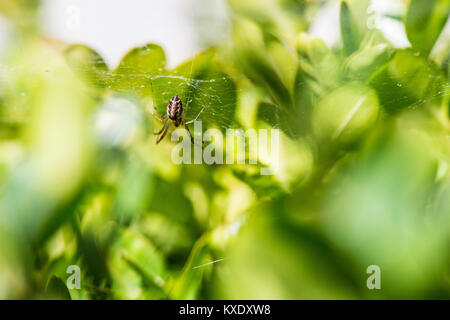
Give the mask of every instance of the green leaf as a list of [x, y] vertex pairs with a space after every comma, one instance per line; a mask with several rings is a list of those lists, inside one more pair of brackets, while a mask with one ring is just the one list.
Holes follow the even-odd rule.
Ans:
[[298, 128], [298, 124], [295, 117], [292, 117], [292, 114], [281, 109], [276, 105], [268, 103], [259, 103], [258, 112], [258, 118], [264, 121], [270, 125], [274, 128], [278, 128], [282, 130], [290, 137], [295, 137], [299, 135]]
[[165, 114], [167, 105], [170, 99], [176, 94], [179, 96], [182, 101], [185, 110], [188, 98], [187, 89], [190, 82], [193, 78], [191, 70], [187, 67], [180, 70], [165, 70], [161, 73], [156, 74], [155, 76], [151, 76], [147, 84], [148, 92], [152, 91], [154, 94], [154, 100], [151, 102], [155, 104], [155, 109], [161, 114]]
[[[338, 58], [327, 46], [320, 38], [304, 33], [302, 33], [298, 36], [296, 46], [299, 59], [299, 66], [303, 79], [315, 95], [320, 95], [337, 85], [339, 81], [339, 74], [340, 62]], [[297, 80], [302, 80], [298, 78], [300, 74], [297, 74]]]
[[440, 87], [440, 79], [438, 74], [426, 59], [409, 49], [403, 50], [397, 52], [390, 62], [381, 67], [378, 71], [374, 73], [367, 82], [376, 89], [382, 106], [388, 112], [393, 113], [407, 106], [423, 103], [427, 99], [431, 97], [435, 97]]
[[423, 121], [424, 112], [406, 112], [401, 114], [393, 126], [385, 126], [360, 153], [358, 160], [345, 168], [340, 179], [336, 179], [321, 203], [321, 216], [323, 229], [337, 245], [359, 261], [359, 265], [366, 267], [376, 260], [382, 270], [389, 270], [382, 279], [383, 292], [391, 298], [414, 299], [427, 296], [426, 292], [442, 281], [438, 275], [449, 267], [445, 256], [441, 254], [448, 249], [448, 231], [449, 211], [434, 215], [432, 210], [434, 199], [448, 196], [436, 189], [436, 155], [441, 152], [434, 146], [444, 146], [441, 142], [445, 133], [431, 129], [430, 124]]
[[74, 72], [89, 84], [94, 87], [105, 88], [107, 85], [110, 77], [110, 73], [108, 67], [102, 57], [97, 52], [86, 46], [78, 44], [70, 46], [64, 51], [64, 56], [67, 62]]
[[232, 173], [239, 179], [249, 185], [259, 198], [276, 198], [283, 194], [283, 190], [279, 183], [273, 175], [261, 175], [259, 168], [251, 170], [248, 168], [244, 168], [236, 167], [232, 169]]
[[297, 65], [297, 59], [295, 53], [293, 53], [290, 47], [283, 43], [278, 39], [273, 40], [268, 42], [267, 46], [267, 50], [269, 54], [279, 73], [284, 84], [288, 88], [292, 88], [294, 83], [296, 73]]
[[[142, 234], [146, 237], [163, 253], [168, 257], [175, 252], [182, 252], [190, 249], [195, 240], [195, 236], [192, 231], [191, 225], [181, 222], [174, 221], [170, 216], [163, 213], [159, 214], [147, 214], [144, 218], [140, 220], [139, 229]], [[178, 211], [188, 211], [188, 209], [184, 209], [183, 204], [182, 204], [177, 207]], [[177, 204], [181, 202], [177, 199]], [[162, 191], [161, 195], [165, 193]]]
[[373, 46], [364, 48], [356, 52], [349, 57], [345, 63], [344, 68], [348, 78], [352, 80], [357, 80], [364, 81], [377, 70], [391, 59], [392, 55], [392, 49], [388, 45], [384, 44], [380, 44]]
[[108, 262], [111, 271], [111, 275], [113, 282], [113, 288], [115, 295], [119, 298], [131, 299], [144, 298], [150, 299], [165, 298], [166, 274], [164, 259], [149, 240], [144, 236], [138, 232], [128, 228], [121, 231]]
[[116, 199], [116, 206], [114, 212], [115, 216], [121, 225], [127, 225], [132, 221], [134, 217], [145, 210], [147, 205], [153, 188], [152, 183], [152, 172], [148, 167], [141, 162], [135, 160], [132, 161], [128, 160], [124, 166], [124, 172], [121, 183], [118, 187]]
[[38, 20], [37, 17], [38, 16], [40, 0], [23, 0], [19, 1], [15, 0], [2, 0], [0, 3], [0, 13], [4, 14], [8, 18], [9, 18], [13, 25], [24, 30], [31, 31], [35, 31]]
[[236, 104], [236, 89], [234, 84], [226, 74], [220, 71], [208, 68], [205, 69], [195, 74], [195, 79], [188, 89], [186, 94], [191, 97], [192, 101], [189, 105], [189, 112], [186, 119], [191, 120], [204, 108], [199, 118], [203, 121], [205, 127], [216, 126], [224, 130], [232, 126], [234, 119]]
[[340, 19], [341, 35], [343, 43], [344, 51], [347, 56], [354, 52], [359, 48], [360, 39], [361, 37], [353, 19], [350, 9], [346, 1], [342, 1], [340, 9]]
[[259, 26], [252, 22], [247, 20], [241, 20], [236, 23], [233, 33], [235, 47], [235, 52], [238, 63], [247, 77], [256, 84], [264, 88], [268, 93], [275, 103], [285, 110], [292, 110], [292, 95], [289, 89], [283, 81], [280, 73], [267, 51], [264, 41], [262, 31]]
[[144, 46], [135, 48], [126, 54], [114, 71], [113, 80], [111, 85], [114, 89], [128, 93], [138, 92], [137, 93], [148, 97], [151, 93], [148, 87], [149, 79], [158, 75], [165, 73], [166, 67], [166, 59], [164, 51], [160, 46], [153, 44], [148, 44]]
[[[227, 251], [226, 274], [221, 274], [226, 299], [334, 299], [350, 299], [355, 296], [348, 278], [344, 276], [351, 268], [339, 266], [341, 258], [333, 250], [333, 246], [325, 241], [312, 225], [304, 222], [292, 223], [292, 220], [286, 218], [289, 209], [285, 207], [286, 202], [278, 201], [268, 201], [259, 205], [251, 211], [251, 215], [238, 234], [236, 240], [231, 243]], [[299, 211], [290, 209], [294, 215], [298, 218]]]
[[322, 92], [322, 88], [317, 85], [317, 82], [312, 79], [299, 67], [297, 73], [295, 81], [294, 94], [295, 104], [296, 110], [298, 114], [299, 132], [303, 132], [306, 133], [310, 131], [311, 127], [311, 114], [315, 104], [317, 103], [318, 97], [322, 95], [315, 92], [316, 89], [318, 92]]
[[303, 16], [301, 15], [305, 14], [304, 5], [302, 1], [287, 1], [271, 0], [267, 1], [253, 0], [240, 1], [242, 0], [227, 0], [228, 3], [233, 11], [233, 13], [239, 16], [247, 18], [254, 21], [263, 26], [266, 33], [271, 34], [284, 39], [284, 41], [289, 42], [295, 39], [296, 33], [304, 27]]
[[298, 113], [298, 131], [307, 132], [310, 128], [310, 118], [313, 107], [317, 100], [322, 96], [340, 84], [340, 62], [338, 57], [327, 46], [320, 38], [302, 32], [297, 39], [296, 47], [298, 55], [299, 64], [294, 85], [294, 98], [296, 109]]
[[373, 126], [377, 120], [379, 107], [378, 98], [374, 90], [357, 83], [351, 83], [333, 91], [324, 97], [314, 109], [312, 121], [313, 130], [316, 136], [320, 141], [333, 143], [340, 142], [347, 145], [359, 140], [367, 130]]
[[234, 84], [230, 77], [222, 71], [215, 63], [216, 50], [210, 49], [196, 56], [172, 70], [167, 71], [166, 74], [157, 76], [153, 81], [153, 87], [155, 94], [157, 108], [161, 114], [165, 114], [168, 101], [176, 94], [182, 99], [186, 120], [190, 121], [200, 114], [198, 120], [202, 121], [203, 129], [213, 126], [222, 129], [230, 127], [234, 121], [234, 117], [236, 106], [236, 89]]
[[146, 276], [157, 282], [158, 278], [165, 279], [165, 267], [163, 258], [149, 240], [137, 232], [128, 229], [123, 232], [121, 238], [121, 247], [128, 249], [124, 253], [126, 256], [128, 261], [132, 261], [144, 271]]
[[447, 79], [450, 79], [450, 50], [447, 55], [442, 64], [442, 68], [445, 73], [447, 77]]
[[46, 288], [46, 294], [47, 298], [51, 299], [62, 300], [71, 300], [71, 297], [68, 289], [66, 285], [63, 280], [59, 277], [55, 275], [53, 275], [49, 280], [49, 281]]
[[170, 292], [171, 299], [182, 300], [189, 299], [189, 300], [198, 298], [204, 273], [212, 268], [212, 265], [204, 265], [210, 262], [209, 245], [207, 237], [201, 237], [195, 244], [179, 278], [174, 281], [173, 286]]
[[153, 44], [147, 44], [147, 45], [140, 47], [135, 48], [128, 52], [122, 60], [118, 66], [115, 71], [116, 74], [126, 74], [131, 75], [150, 74], [148, 73], [154, 74], [162, 71], [166, 66], [166, 59], [165, 54], [163, 50], [160, 46]]
[[194, 118], [203, 110], [198, 119], [203, 121], [204, 127], [215, 126], [221, 128], [229, 127], [233, 123], [236, 104], [236, 90], [233, 82], [215, 63], [216, 50], [212, 49], [203, 52], [172, 70], [166, 69], [166, 61], [164, 51], [157, 45], [149, 44], [143, 47], [133, 49], [125, 56], [114, 72], [112, 86], [115, 90], [136, 96], [152, 106], [160, 115], [165, 114], [168, 101], [176, 94], [181, 98], [187, 122]]
[[[27, 106], [33, 112], [29, 114], [27, 126], [22, 137], [28, 141], [25, 151], [28, 159], [15, 165], [14, 171], [1, 183], [4, 187], [0, 201], [0, 224], [4, 224], [37, 246], [42, 244], [73, 212], [71, 207], [76, 199], [84, 175], [84, 171], [90, 164], [90, 148], [87, 142], [90, 136], [86, 129], [87, 110], [92, 106], [92, 101], [86, 97], [79, 82], [59, 54], [38, 46], [32, 52], [23, 56], [17, 55], [18, 62], [10, 80], [24, 82], [29, 90], [21, 92], [30, 98]], [[71, 177], [67, 179], [62, 177], [71, 171]], [[30, 72], [29, 65], [34, 70], [41, 70]]]
[[411, 0], [406, 17], [405, 23], [407, 36], [413, 47], [427, 55], [431, 51], [443, 28], [449, 16], [450, 8], [450, 0]]
[[440, 67], [444, 74], [449, 80], [450, 78], [450, 36], [447, 31], [443, 31], [443, 33], [440, 37], [430, 54], [429, 58], [433, 61]]

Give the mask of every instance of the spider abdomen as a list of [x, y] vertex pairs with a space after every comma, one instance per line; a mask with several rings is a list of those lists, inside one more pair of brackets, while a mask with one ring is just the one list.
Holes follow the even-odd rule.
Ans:
[[167, 114], [170, 119], [176, 121], [181, 119], [183, 111], [182, 103], [178, 95], [174, 95], [167, 105]]

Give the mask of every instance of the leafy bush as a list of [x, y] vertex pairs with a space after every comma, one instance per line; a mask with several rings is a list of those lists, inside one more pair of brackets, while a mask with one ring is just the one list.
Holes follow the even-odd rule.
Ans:
[[[39, 1], [5, 1], [0, 3], [0, 11], [10, 20], [17, 37], [0, 69], [0, 298], [145, 299], [254, 298], [288, 299], [310, 298], [450, 298], [449, 250], [450, 232], [450, 126], [449, 113], [450, 39], [444, 29], [450, 10], [449, 0], [410, 0], [402, 18], [411, 47], [395, 48], [378, 29], [368, 28], [368, 0], [346, 0], [340, 2], [341, 43], [330, 49], [322, 40], [306, 32], [323, 3], [307, 1], [228, 1], [232, 12], [232, 38], [169, 70], [163, 48], [151, 43], [131, 50], [113, 71], [98, 53], [82, 44], [62, 44], [42, 39], [35, 19]], [[152, 132], [160, 129], [160, 123], [152, 118], [153, 109], [162, 113], [174, 93], [188, 106], [188, 120], [200, 113], [204, 128], [281, 129], [278, 171], [271, 160], [260, 156], [255, 164], [211, 165], [202, 164], [176, 165], [170, 159], [174, 144], [167, 138], [157, 146]], [[367, 266], [379, 265], [382, 273], [382, 290], [367, 290]], [[81, 266], [81, 289], [67, 289], [65, 282], [69, 265]], [[272, 168], [274, 175], [260, 175], [260, 168]]]

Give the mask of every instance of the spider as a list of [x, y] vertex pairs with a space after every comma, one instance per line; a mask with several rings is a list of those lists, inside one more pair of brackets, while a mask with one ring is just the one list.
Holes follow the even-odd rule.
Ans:
[[[203, 112], [204, 106], [200, 111], [195, 118], [189, 121], [185, 121], [185, 115], [187, 114], [189, 102], [189, 97], [188, 99], [188, 103], [186, 106], [186, 110], [183, 114], [183, 108], [182, 101], [176, 93], [169, 101], [166, 110], [166, 115], [161, 115], [158, 111], [158, 115], [152, 112], [152, 116], [164, 124], [160, 131], [153, 133], [159, 136], [156, 142], [157, 144], [163, 140], [167, 133], [171, 122], [175, 127], [184, 126], [188, 134], [192, 144], [195, 144], [194, 139], [189, 129], [188, 125], [196, 121], [202, 112]], [[156, 107], [155, 98], [153, 90], [153, 86], [151, 84], [153, 98], [154, 108]]]

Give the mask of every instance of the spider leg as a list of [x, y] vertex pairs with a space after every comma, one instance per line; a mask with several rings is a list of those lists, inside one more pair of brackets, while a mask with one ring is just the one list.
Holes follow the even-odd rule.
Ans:
[[193, 137], [191, 133], [187, 124], [184, 125], [186, 130], [187, 131], [192, 144], [195, 144], [195, 142]]
[[157, 144], [161, 142], [162, 140], [166, 135], [168, 131], [168, 123], [170, 122], [167, 122], [164, 126], [163, 128], [164, 130], [161, 135], [158, 139], [156, 143]]
[[168, 125], [168, 121], [166, 120], [165, 120], [163, 127], [158, 132], [154, 132], [154, 135], [160, 135], [165, 129]]
[[160, 117], [162, 116], [158, 113], [157, 115], [156, 113], [152, 111], [151, 113], [154, 118], [161, 122], [164, 122], [164, 116]]
[[204, 108], [204, 106], [200, 111], [195, 118], [189, 121], [185, 122], [185, 124], [190, 124], [196, 121], [202, 112], [203, 112]]
[[184, 124], [186, 131], [187, 131], [192, 144], [202, 147], [203, 147], [204, 143], [203, 141], [202, 144], [195, 143], [195, 141], [191, 133], [187, 124], [186, 123]]

